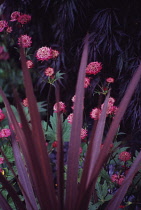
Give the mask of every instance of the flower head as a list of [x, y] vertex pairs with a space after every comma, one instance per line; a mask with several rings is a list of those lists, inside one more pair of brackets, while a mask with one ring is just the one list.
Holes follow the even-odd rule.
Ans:
[[128, 152], [124, 151], [119, 154], [119, 159], [125, 162], [131, 159], [131, 154]]
[[26, 97], [22, 102], [23, 106], [28, 107], [29, 106], [28, 103], [28, 99]]
[[111, 181], [117, 183], [115, 184], [121, 185], [123, 182], [125, 178], [125, 176], [123, 175], [113, 174], [111, 177]]
[[44, 74], [49, 77], [51, 77], [54, 73], [54, 69], [50, 67], [48, 67], [47, 69], [46, 67]]
[[13, 31], [12, 28], [13, 27], [8, 26], [6, 30], [7, 33], [11, 33]]
[[0, 32], [2, 32], [8, 25], [7, 21], [3, 20], [1, 20], [0, 23]]
[[67, 121], [68, 119], [68, 123], [72, 124], [73, 118], [73, 113], [72, 112], [69, 116], [68, 114]]
[[5, 119], [5, 116], [1, 109], [0, 110], [0, 122]]
[[76, 98], [76, 95], [74, 95], [71, 100], [73, 101], [71, 102], [75, 102]]
[[27, 60], [26, 63], [28, 69], [29, 69], [33, 68], [34, 64], [33, 64], [32, 60]]
[[32, 43], [31, 39], [32, 39], [30, 36], [26, 35], [21, 35], [18, 39], [18, 45], [24, 48], [26, 48], [30, 47]]
[[101, 114], [101, 110], [99, 108], [96, 108], [92, 109], [92, 110], [90, 114], [90, 117], [95, 120], [98, 120]]
[[92, 62], [88, 64], [86, 68], [86, 74], [91, 74], [96, 75], [97, 74], [101, 71], [102, 67], [101, 63], [97, 62]]
[[0, 132], [0, 136], [1, 138], [8, 137], [12, 134], [11, 133], [10, 129], [6, 128], [4, 130], [3, 128]]
[[[65, 112], [66, 110], [65, 109], [66, 107], [64, 103], [60, 101], [61, 102], [55, 103], [55, 105], [53, 107], [54, 112], [56, 113], [61, 112]], [[59, 111], [58, 109], [59, 107]]]
[[31, 16], [27, 14], [22, 14], [24, 15], [20, 15], [17, 19], [18, 22], [22, 24], [22, 25], [27, 23], [31, 20]]
[[86, 77], [85, 76], [84, 83], [84, 88], [87, 88], [90, 84], [90, 78]]
[[110, 77], [105, 80], [109, 83], [114, 83], [114, 78], [113, 78]]
[[52, 57], [55, 58], [59, 56], [59, 51], [56, 50], [52, 50]]
[[38, 60], [45, 61], [46, 59], [46, 61], [52, 58], [53, 58], [52, 53], [52, 49], [48, 47], [44, 46], [46, 47], [42, 47], [37, 50], [36, 56]]
[[13, 21], [11, 22], [16, 21], [17, 21], [17, 20], [21, 14], [19, 13], [21, 12], [15, 11], [11, 14], [11, 20], [9, 21]]
[[4, 158], [2, 157], [0, 157], [0, 164], [3, 164], [4, 162]]
[[82, 128], [81, 128], [81, 133], [80, 137], [81, 139], [85, 139], [87, 135], [87, 130]]
[[55, 148], [56, 148], [58, 143], [59, 142], [55, 141], [52, 143], [52, 147]]

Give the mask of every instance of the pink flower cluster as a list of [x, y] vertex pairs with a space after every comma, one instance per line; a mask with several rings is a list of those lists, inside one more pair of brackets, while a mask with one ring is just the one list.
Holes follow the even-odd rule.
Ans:
[[[115, 115], [118, 109], [115, 105], [114, 107], [115, 99], [111, 97], [110, 97], [108, 102], [108, 106], [106, 114], [109, 115]], [[101, 110], [103, 108], [104, 104], [102, 104], [101, 106]]]
[[120, 160], [125, 162], [131, 159], [131, 154], [129, 152], [125, 151], [124, 151], [119, 154], [119, 158]]
[[32, 61], [33, 60], [27, 60], [26, 63], [28, 69], [30, 69], [34, 67], [34, 65]]
[[72, 124], [73, 120], [73, 113], [69, 114], [71, 115], [67, 115], [69, 116], [67, 117], [68, 123]]
[[90, 112], [90, 117], [95, 120], [98, 120], [101, 114], [101, 110], [99, 108], [95, 108], [91, 110], [93, 111]]
[[3, 164], [4, 162], [4, 158], [2, 157], [0, 157], [0, 164]]
[[90, 84], [90, 78], [86, 77], [85, 76], [84, 83], [84, 88], [87, 88]]
[[18, 45], [24, 48], [27, 48], [31, 46], [32, 42], [31, 38], [32, 39], [30, 36], [26, 35], [21, 35], [18, 39]]
[[48, 47], [44, 46], [44, 47], [39, 48], [36, 53], [36, 56], [37, 60], [42, 61], [48, 61], [49, 59], [56, 58], [59, 54], [60, 53], [56, 50], [54, 50]]
[[31, 16], [27, 14], [22, 14], [19, 12], [18, 11], [14, 11], [11, 15], [11, 20], [9, 21], [15, 22], [13, 21], [17, 21], [17, 22], [22, 24], [22, 25], [27, 23], [31, 20]]
[[8, 25], [7, 21], [3, 20], [1, 20], [0, 23], [0, 32], [3, 32], [4, 29], [8, 27]]
[[47, 69], [46, 67], [44, 74], [49, 77], [53, 76], [54, 72], [54, 69], [50, 67], [48, 67]]
[[98, 74], [101, 70], [102, 68], [102, 64], [98, 62], [92, 62], [88, 64], [86, 68], [86, 74], [92, 75], [90, 74], [94, 75]]
[[22, 102], [23, 106], [28, 107], [29, 106], [28, 103], [28, 99], [26, 97]]
[[1, 109], [0, 110], [0, 122], [5, 119], [5, 116]]
[[8, 137], [12, 134], [11, 133], [10, 129], [6, 128], [5, 128], [1, 130], [0, 131], [0, 138]]
[[80, 137], [81, 139], [85, 139], [87, 136], [87, 130], [82, 128], [81, 129], [81, 133]]
[[[55, 103], [53, 107], [53, 109], [55, 113], [62, 112], [64, 113], [66, 111], [65, 107], [66, 108], [65, 104], [64, 103], [60, 101], [61, 102], [57, 102], [60, 104]], [[59, 111], [58, 109], [59, 107]]]
[[115, 182], [116, 184], [121, 185], [123, 182], [125, 178], [125, 177], [126, 176], [122, 175], [113, 174], [111, 177], [112, 182]]
[[[117, 107], [113, 105], [115, 101], [115, 99], [111, 97], [110, 97], [108, 102], [108, 106], [106, 114], [109, 115], [115, 115], [117, 111], [118, 108]], [[92, 111], [90, 113], [90, 117], [95, 120], [98, 120], [101, 114], [101, 112], [103, 108], [104, 104], [102, 104], [101, 107], [101, 109], [97, 108], [92, 109]]]

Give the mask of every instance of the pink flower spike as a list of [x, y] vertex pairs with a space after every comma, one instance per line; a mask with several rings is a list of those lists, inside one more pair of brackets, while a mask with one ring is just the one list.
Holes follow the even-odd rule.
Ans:
[[8, 137], [12, 134], [11, 133], [10, 129], [4, 128], [6, 129], [2, 129], [0, 132], [1, 136], [1, 138]]
[[105, 80], [109, 83], [114, 83], [114, 78], [113, 78], [110, 77]]
[[99, 73], [101, 71], [102, 67], [101, 63], [97, 62], [92, 62], [88, 64], [86, 68], [86, 74], [90, 74], [88, 75], [92, 74], [95, 75]]
[[[61, 112], [65, 112], [66, 110], [65, 109], [66, 107], [64, 103], [63, 102], [59, 102], [59, 104], [55, 103], [55, 105], [53, 107], [54, 112], [56, 113]], [[58, 111], [58, 107], [59, 105], [59, 109]]]
[[11, 20], [9, 21], [15, 22], [13, 21], [17, 21], [18, 17], [20, 16], [20, 12], [16, 11], [14, 11], [11, 15]]
[[52, 58], [53, 58], [52, 51], [52, 49], [48, 47], [44, 46], [46, 47], [42, 47], [37, 50], [36, 56], [37, 60], [42, 61], [47, 61]]
[[90, 114], [90, 117], [95, 120], [98, 120], [100, 116], [101, 112], [101, 110], [97, 108], [96, 108], [92, 109], [92, 110]]
[[31, 39], [32, 39], [30, 36], [26, 35], [21, 35], [18, 39], [18, 45], [24, 48], [26, 48], [30, 47], [32, 43]]
[[49, 77], [51, 77], [54, 73], [54, 69], [50, 67], [48, 67], [47, 69], [46, 67], [44, 74]]
[[0, 157], [0, 164], [3, 164], [4, 162], [4, 158], [2, 157]]
[[32, 61], [33, 60], [27, 60], [26, 63], [28, 69], [30, 69], [34, 67], [34, 65]]

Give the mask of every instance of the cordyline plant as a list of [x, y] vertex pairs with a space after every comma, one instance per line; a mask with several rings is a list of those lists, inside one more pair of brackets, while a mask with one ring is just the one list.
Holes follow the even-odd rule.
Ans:
[[[107, 95], [99, 121], [93, 127], [85, 160], [81, 180], [79, 184], [77, 183], [79, 162], [79, 150], [81, 141], [80, 136], [82, 124], [83, 116], [84, 81], [85, 75], [85, 69], [87, 64], [88, 50], [88, 37], [86, 38], [81, 60], [76, 91], [76, 98], [74, 106], [74, 115], [69, 146], [67, 166], [67, 179], [65, 183], [64, 178], [63, 147], [60, 113], [57, 113], [57, 183], [57, 191], [54, 187], [54, 183], [51, 166], [45, 143], [45, 139], [42, 128], [40, 116], [38, 111], [37, 104], [33, 91], [32, 83], [29, 71], [27, 70], [26, 61], [23, 48], [20, 49], [21, 61], [22, 65], [25, 89], [29, 105], [29, 109], [31, 120], [31, 126], [29, 126], [18, 98], [17, 93], [15, 93], [15, 97], [19, 114], [21, 119], [22, 129], [19, 126], [14, 114], [6, 97], [1, 89], [0, 92], [6, 107], [10, 127], [14, 125], [15, 132], [12, 132], [12, 146], [18, 173], [18, 177], [17, 178], [1, 148], [0, 153], [3, 155], [19, 186], [24, 197], [24, 202], [21, 201], [15, 190], [5, 177], [0, 172], [0, 181], [5, 189], [7, 190], [17, 209], [35, 209], [68, 210], [78, 210], [82, 209], [87, 210], [94, 188], [97, 178], [104, 164], [109, 157], [110, 145], [116, 133], [121, 120], [137, 85], [140, 79], [141, 73], [141, 65], [139, 66], [132, 79], [121, 102], [117, 113], [114, 118], [103, 144], [103, 148], [99, 149], [102, 142], [104, 127], [105, 125], [106, 113], [110, 91]], [[106, 207], [107, 210], [118, 209], [135, 174], [140, 169], [141, 151], [132, 165], [124, 181], [111, 200]], [[7, 210], [12, 209], [0, 191], [0, 207]], [[56, 91], [56, 100], [59, 101], [59, 93]], [[17, 137], [18, 143], [16, 140]]]

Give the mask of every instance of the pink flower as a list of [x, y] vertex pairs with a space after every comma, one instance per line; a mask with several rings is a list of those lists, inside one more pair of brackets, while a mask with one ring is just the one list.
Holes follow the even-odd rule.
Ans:
[[100, 116], [101, 112], [102, 111], [98, 108], [94, 108], [94, 110], [93, 108], [90, 114], [90, 117], [95, 120], [98, 120]]
[[4, 162], [4, 158], [2, 157], [0, 157], [0, 164], [3, 164]]
[[27, 23], [31, 20], [31, 16], [27, 14], [22, 14], [24, 15], [20, 15], [17, 19], [18, 22], [22, 24], [22, 25]]
[[56, 50], [52, 50], [52, 57], [54, 58], [58, 57], [59, 53], [60, 52]]
[[84, 83], [84, 88], [87, 88], [90, 84], [90, 78], [86, 77], [85, 76]]
[[76, 95], [74, 95], [71, 100], [73, 101], [71, 102], [75, 102], [76, 98]]
[[8, 25], [7, 21], [3, 20], [1, 20], [0, 23], [0, 32], [2, 32]]
[[26, 63], [28, 69], [29, 69], [33, 68], [34, 64], [33, 64], [32, 60], [27, 60]]
[[48, 47], [42, 47], [38, 49], [36, 55], [37, 59], [43, 61], [45, 61], [46, 59], [46, 61], [52, 58], [53, 58], [52, 55], [52, 49]]
[[81, 133], [80, 137], [81, 139], [85, 139], [87, 136], [87, 130], [82, 128], [81, 129]]
[[7, 33], [11, 33], [13, 30], [11, 29], [13, 28], [8, 26], [6, 30]]
[[108, 104], [112, 104], [112, 106], [115, 102], [115, 99], [111, 97], [110, 97], [108, 101]]
[[86, 68], [86, 74], [91, 74], [96, 75], [97, 74], [101, 71], [102, 67], [101, 63], [97, 62], [92, 62], [88, 64]]
[[0, 122], [5, 119], [5, 115], [3, 114], [1, 108], [0, 110]]
[[73, 118], [73, 113], [72, 113], [67, 117], [68, 123], [72, 124]]
[[55, 141], [52, 143], [52, 147], [55, 148], [56, 148], [58, 143], [59, 142]]
[[119, 178], [118, 183], [119, 185], [123, 185], [122, 184], [125, 178], [125, 176], [121, 175], [123, 177]]
[[109, 83], [114, 83], [114, 78], [113, 78], [110, 77], [105, 80]]
[[48, 67], [47, 69], [46, 67], [44, 74], [47, 76], [51, 77], [54, 73], [54, 69], [50, 67]]
[[125, 162], [131, 159], [131, 154], [128, 152], [124, 151], [119, 154], [119, 159]]
[[30, 36], [26, 35], [21, 35], [18, 39], [18, 45], [24, 48], [26, 48], [30, 47], [32, 43], [31, 39], [32, 39]]
[[23, 106], [28, 107], [29, 106], [28, 103], [28, 99], [26, 97], [22, 102]]
[[[53, 107], [54, 112], [56, 113], [61, 112], [65, 112], [66, 110], [65, 109], [66, 107], [64, 103], [63, 102], [59, 102], [59, 104], [55, 103], [55, 105]], [[58, 107], [58, 106], [59, 106], [60, 107]], [[59, 108], [59, 111], [58, 109]]]
[[126, 176], [122, 175], [113, 174], [111, 177], [111, 181], [117, 183], [115, 184], [121, 185], [123, 182], [125, 178], [125, 177]]
[[9, 21], [13, 21], [11, 22], [16, 21], [17, 21], [18, 17], [20, 16], [20, 12], [16, 11], [14, 11], [11, 15], [11, 20]]
[[10, 129], [4, 128], [6, 129], [2, 129], [0, 132], [1, 136], [1, 138], [5, 137], [9, 137], [11, 134], [11, 133]]
[[[115, 101], [115, 99], [111, 97], [110, 96], [108, 103], [107, 111], [106, 114], [109, 115], [115, 115], [118, 109], [118, 107], [114, 106], [113, 105]], [[104, 104], [102, 104], [101, 107], [102, 110], [104, 105]]]

